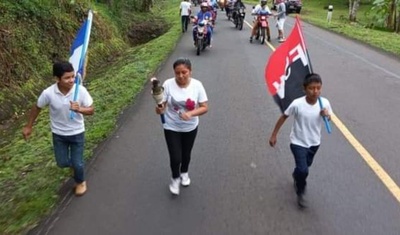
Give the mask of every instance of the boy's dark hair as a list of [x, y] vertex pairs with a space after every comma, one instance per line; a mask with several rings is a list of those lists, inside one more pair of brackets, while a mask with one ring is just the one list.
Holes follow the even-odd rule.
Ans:
[[174, 62], [173, 67], [174, 70], [177, 66], [181, 65], [185, 65], [189, 70], [193, 70], [192, 69], [191, 61], [189, 59], [185, 58], [179, 58]]
[[309, 84], [314, 83], [318, 83], [322, 84], [322, 80], [319, 74], [313, 73], [309, 73], [311, 74], [308, 74], [305, 78], [303, 82], [303, 87], [307, 87]]
[[58, 61], [53, 63], [53, 76], [60, 78], [65, 74], [63, 73], [69, 72], [73, 72], [74, 70], [74, 69], [71, 63], [66, 61]]

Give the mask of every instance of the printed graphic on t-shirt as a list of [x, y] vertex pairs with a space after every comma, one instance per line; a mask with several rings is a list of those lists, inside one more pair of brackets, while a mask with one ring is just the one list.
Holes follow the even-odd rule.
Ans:
[[171, 105], [172, 105], [174, 110], [178, 113], [180, 113], [190, 111], [195, 109], [195, 101], [189, 98], [185, 101], [176, 101], [172, 96], [171, 99]]

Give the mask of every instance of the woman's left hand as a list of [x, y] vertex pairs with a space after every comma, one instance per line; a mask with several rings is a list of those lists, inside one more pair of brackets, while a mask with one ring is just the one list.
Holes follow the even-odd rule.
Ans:
[[192, 116], [190, 112], [184, 112], [180, 114], [181, 119], [187, 121], [189, 121], [190, 120]]

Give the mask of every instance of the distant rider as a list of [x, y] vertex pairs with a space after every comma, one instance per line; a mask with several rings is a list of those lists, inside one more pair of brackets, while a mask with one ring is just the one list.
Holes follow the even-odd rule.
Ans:
[[[203, 20], [210, 21], [212, 20], [212, 13], [208, 10], [209, 8], [208, 4], [205, 2], [203, 2], [200, 6], [201, 10], [197, 15], [197, 24]], [[209, 23], [208, 25], [207, 23], [207, 37], [209, 46], [211, 47], [212, 34], [212, 30], [213, 30]], [[197, 26], [196, 25], [193, 29], [193, 36], [194, 44], [196, 45], [197, 41], [196, 43]]]
[[212, 23], [215, 23], [217, 16], [218, 3], [217, 0], [207, 0], [207, 3], [209, 7], [209, 11], [212, 13], [213, 19], [214, 22]]
[[233, 7], [237, 0], [227, 0], [227, 2], [225, 6], [226, 13], [227, 17], [228, 15], [233, 8]]
[[[256, 36], [259, 25], [258, 18], [259, 15], [261, 14], [268, 15], [272, 15], [272, 14], [268, 6], [267, 5], [267, 0], [261, 0], [260, 3], [261, 4], [256, 5], [254, 9], [252, 11], [252, 15], [256, 15], [257, 17], [254, 21], [253, 23], [253, 27], [250, 38], [250, 42], [254, 41], [253, 40], [253, 36]], [[267, 40], [270, 41], [270, 30], [268, 26], [267, 29]]]
[[242, 8], [246, 9], [246, 8], [243, 2], [241, 1], [243, 0], [238, 0], [234, 3], [233, 7], [234, 5], [234, 10], [232, 16], [232, 17], [235, 21], [238, 12], [240, 8]]

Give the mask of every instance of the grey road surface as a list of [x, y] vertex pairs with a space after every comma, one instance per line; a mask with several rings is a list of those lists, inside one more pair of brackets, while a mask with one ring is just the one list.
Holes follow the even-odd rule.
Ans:
[[[30, 234], [76, 234], [100, 235], [117, 234], [189, 234], [193, 235], [290, 234], [323, 234], [327, 235], [356, 234], [374, 235], [379, 234], [400, 235], [400, 204], [335, 126], [331, 135], [324, 130], [322, 144], [310, 172], [307, 195], [309, 206], [306, 210], [299, 210], [296, 205], [291, 176], [294, 164], [289, 147], [289, 135], [292, 119], [289, 119], [281, 131], [276, 148], [268, 147], [267, 141], [280, 112], [267, 91], [264, 79], [264, 66], [272, 52], [267, 46], [249, 42], [250, 29], [246, 26], [239, 32], [220, 11], [212, 47], [196, 57], [190, 32], [183, 34], [175, 50], [157, 75], [162, 81], [173, 76], [172, 64], [177, 57], [191, 58], [193, 65], [193, 77], [202, 81], [209, 97], [209, 112], [200, 118], [199, 132], [193, 151], [190, 172], [192, 186], [182, 189], [178, 197], [171, 196], [168, 187], [170, 176], [168, 154], [159, 117], [155, 113], [149, 83], [137, 98], [135, 104], [125, 111], [117, 130], [101, 147], [94, 162], [88, 166], [88, 192], [85, 196], [78, 198], [68, 194], [56, 213]], [[398, 155], [399, 135], [398, 126], [400, 95], [400, 61], [388, 55], [356, 42], [303, 23], [303, 29], [315, 72], [323, 76], [323, 95], [330, 99], [335, 113], [355, 136], [396, 182], [400, 184], [400, 159]], [[278, 47], [276, 29], [271, 18], [272, 45]], [[287, 35], [295, 21], [289, 17], [286, 25]], [[247, 21], [251, 23], [251, 17], [247, 15]]]

